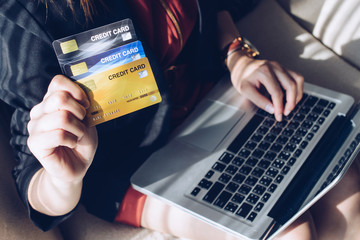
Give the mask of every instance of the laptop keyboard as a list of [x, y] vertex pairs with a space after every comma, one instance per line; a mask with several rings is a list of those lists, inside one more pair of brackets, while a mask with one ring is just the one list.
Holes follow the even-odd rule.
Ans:
[[281, 182], [285, 179], [287, 175], [298, 158], [307, 147], [335, 107], [335, 103], [330, 101], [306, 94], [303, 97], [289, 116], [284, 117], [282, 122], [277, 122], [273, 115], [259, 109], [255, 115], [201, 180], [196, 187], [191, 190], [190, 196], [213, 206], [217, 209], [221, 209], [229, 214], [239, 217], [248, 221], [253, 222], [264, 207]]

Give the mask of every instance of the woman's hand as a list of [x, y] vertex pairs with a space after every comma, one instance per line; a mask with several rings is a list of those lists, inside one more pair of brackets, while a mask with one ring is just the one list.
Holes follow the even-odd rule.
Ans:
[[45, 169], [51, 176], [67, 181], [81, 180], [85, 174], [93, 159], [97, 146], [97, 135], [95, 127], [89, 128], [83, 122], [89, 102], [83, 90], [75, 83], [63, 75], [57, 75], [52, 79], [47, 92], [42, 102], [35, 106], [30, 113], [30, 120], [28, 124], [29, 137], [28, 140], [28, 145], [31, 151], [40, 162]]
[[[254, 104], [272, 114], [274, 114], [277, 121], [281, 121], [283, 115], [287, 115], [291, 112], [302, 97], [304, 80], [302, 76], [294, 72], [283, 67], [276, 62], [261, 60], [257, 60], [246, 56], [240, 50], [230, 55], [227, 60], [227, 64], [231, 74], [231, 79], [234, 86], [239, 92], [253, 102]], [[260, 91], [261, 87], [265, 87], [271, 99], [265, 96]], [[284, 98], [286, 102], [283, 102]]]
[[30, 113], [30, 120], [28, 124], [28, 129], [29, 135], [28, 142], [28, 146], [30, 150], [43, 166], [33, 177], [30, 183], [28, 193], [29, 202], [34, 209], [48, 215], [62, 215], [72, 210], [77, 204], [81, 195], [82, 181], [93, 160], [96, 150], [98, 141], [96, 127], [86, 127], [83, 120], [86, 114], [86, 110], [89, 106], [89, 102], [87, 97], [83, 90], [75, 83], [63, 75], [57, 75], [52, 79], [47, 92], [41, 103], [33, 107]]

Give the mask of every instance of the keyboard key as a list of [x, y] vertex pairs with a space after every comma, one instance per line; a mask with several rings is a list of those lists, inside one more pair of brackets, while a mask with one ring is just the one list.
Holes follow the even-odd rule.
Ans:
[[302, 137], [297, 135], [293, 136], [290, 140], [290, 143], [297, 144], [298, 144], [302, 141]]
[[266, 169], [270, 166], [271, 162], [266, 160], [261, 160], [259, 164], [257, 165], [260, 167], [264, 169]]
[[300, 145], [300, 148], [305, 149], [308, 144], [308, 142], [304, 140]]
[[237, 154], [241, 157], [246, 158], [250, 155], [251, 152], [248, 150], [243, 148], [244, 149], [240, 149], [242, 150]]
[[317, 105], [324, 107], [326, 107], [329, 103], [330, 102], [324, 99], [320, 99]]
[[240, 174], [236, 174], [233, 178], [233, 181], [239, 184], [240, 184], [244, 181], [246, 177], [244, 175]]
[[277, 159], [272, 163], [272, 165], [270, 166], [280, 169], [284, 166], [285, 162], [283, 160]]
[[226, 168], [225, 172], [230, 173], [228, 174], [233, 175], [238, 171], [238, 167], [232, 166], [234, 165], [230, 165]]
[[281, 173], [285, 175], [289, 172], [291, 168], [289, 166], [285, 166], [282, 170]]
[[309, 106], [311, 107], [315, 105], [318, 100], [318, 98], [314, 96], [309, 96], [305, 102], [304, 101], [304, 105]]
[[266, 118], [268, 119], [265, 119], [264, 123], [263, 121], [263, 125], [269, 128], [273, 126], [272, 125], [276, 122], [274, 120], [270, 119]]
[[219, 159], [220, 161], [226, 163], [226, 164], [230, 163], [230, 162], [234, 157], [234, 155], [230, 153], [226, 152], [224, 152]]
[[276, 184], [271, 184], [268, 190], [268, 191], [272, 193], [276, 190], [277, 186]]
[[222, 190], [225, 186], [224, 184], [217, 182], [216, 182], [207, 193], [204, 197], [203, 200], [209, 203], [212, 203]]
[[275, 179], [274, 181], [279, 184], [280, 183], [281, 183], [284, 178], [284, 176], [282, 175], [278, 175]]
[[286, 136], [282, 135], [278, 137], [276, 141], [278, 143], [282, 145], [286, 144], [288, 142], [289, 138]]
[[258, 178], [251, 176], [250, 176], [246, 179], [245, 183], [250, 186], [253, 186], [257, 183], [258, 179]]
[[286, 152], [284, 152], [284, 151], [280, 153], [278, 157], [279, 158], [285, 160], [285, 161], [289, 159], [290, 155], [290, 153]]
[[294, 134], [295, 130], [288, 127], [287, 129], [286, 127], [282, 133], [283, 137], [284, 136], [290, 137]]
[[300, 123], [296, 121], [293, 121], [289, 123], [288, 127], [294, 130], [296, 130], [300, 125]]
[[284, 146], [278, 143], [274, 143], [271, 147], [270, 150], [276, 152], [280, 152], [283, 147]]
[[220, 195], [216, 200], [214, 203], [215, 206], [222, 208], [226, 205], [230, 198], [231, 198], [232, 194], [226, 191], [223, 191]]
[[256, 142], [250, 141], [246, 143], [245, 148], [252, 150], [256, 148], [257, 144]]
[[294, 157], [297, 158], [301, 155], [302, 151], [301, 149], [297, 149], [294, 154]]
[[257, 143], [261, 141], [263, 137], [263, 135], [256, 133], [251, 137], [251, 140]]
[[291, 166], [295, 164], [296, 160], [297, 159], [293, 157], [289, 159], [288, 164]]
[[259, 144], [259, 148], [265, 151], [270, 147], [270, 143], [264, 141]]
[[236, 212], [236, 216], [237, 215], [244, 218], [248, 215], [252, 208], [253, 207], [249, 204], [245, 203], [243, 203], [240, 207], [238, 211]]
[[271, 196], [271, 194], [269, 193], [265, 193], [261, 199], [262, 202], [267, 202], [268, 200]]
[[266, 135], [264, 139], [269, 142], [271, 143], [274, 142], [277, 136], [271, 133], [270, 133]]
[[258, 167], [257, 167], [255, 168], [254, 169], [251, 174], [252, 175], [255, 177], [260, 178], [264, 173], [266, 171]]
[[293, 152], [296, 148], [297, 146], [293, 144], [289, 143], [284, 147], [285, 152], [286, 151], [289, 152]]
[[217, 171], [222, 172], [226, 167], [227, 166], [221, 163], [217, 162], [213, 165], [212, 169], [213, 169]]
[[224, 183], [228, 183], [230, 181], [231, 177], [232, 176], [225, 173], [223, 173], [219, 178], [218, 180]]
[[253, 212], [251, 212], [247, 219], [248, 220], [252, 222], [254, 221], [257, 215], [257, 213]]
[[266, 173], [266, 175], [267, 175], [272, 178], [274, 178], [279, 172], [280, 171], [272, 167], [268, 169]]
[[260, 197], [252, 193], [247, 197], [246, 201], [254, 205], [255, 204], [256, 204]]
[[191, 195], [196, 196], [197, 196], [197, 194], [202, 190], [198, 187], [196, 187], [196, 189], [195, 187], [191, 193]]
[[256, 185], [256, 186], [253, 191], [254, 193], [260, 196], [266, 191], [266, 188], [260, 185]]
[[209, 181], [205, 179], [203, 179], [199, 182], [198, 186], [202, 188], [209, 189], [213, 183], [214, 182]]
[[269, 130], [269, 128], [264, 126], [260, 126], [257, 131], [257, 133], [262, 134], [260, 135], [265, 135]]
[[252, 156], [257, 157], [255, 158], [260, 158], [264, 155], [264, 151], [263, 151], [259, 149], [255, 149], [252, 154]]
[[252, 167], [253, 167], [257, 164], [259, 160], [256, 158], [250, 157], [246, 162], [246, 164]]
[[246, 185], [242, 185], [238, 191], [240, 193], [246, 195], [251, 191], [251, 187], [250, 187]]
[[275, 152], [269, 151], [265, 154], [264, 158], [271, 161], [275, 159], [277, 155]]
[[240, 168], [239, 173], [241, 173], [245, 175], [248, 175], [252, 170], [252, 168], [248, 166], [244, 166]]
[[269, 186], [272, 181], [272, 178], [265, 176], [261, 178], [259, 182], [261, 184], [267, 187], [268, 186]]
[[231, 201], [239, 204], [242, 203], [242, 202], [245, 198], [246, 197], [238, 193], [237, 193], [232, 197]]
[[227, 185], [226, 190], [227, 190], [233, 193], [234, 192], [236, 192], [240, 185], [233, 182], [231, 182]]
[[238, 207], [238, 205], [231, 202], [229, 202], [224, 209], [227, 211], [234, 213]]
[[239, 157], [235, 157], [232, 162], [232, 164], [233, 164], [239, 167], [244, 163], [244, 159]]
[[205, 176], [205, 177], [209, 179], [213, 176], [215, 172], [211, 170], [209, 170]]
[[260, 202], [255, 206], [254, 210], [258, 212], [260, 212], [262, 209], [264, 205], [264, 203]]

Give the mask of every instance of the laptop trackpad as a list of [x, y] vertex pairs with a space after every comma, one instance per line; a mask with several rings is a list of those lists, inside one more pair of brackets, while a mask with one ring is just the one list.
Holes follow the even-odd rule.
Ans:
[[206, 100], [199, 105], [197, 109], [184, 124], [184, 128], [178, 136], [177, 139], [201, 148], [208, 151], [212, 152], [220, 143], [228, 133], [241, 118], [244, 114], [244, 112], [233, 106], [230, 106], [220, 102], [215, 102], [210, 100]]

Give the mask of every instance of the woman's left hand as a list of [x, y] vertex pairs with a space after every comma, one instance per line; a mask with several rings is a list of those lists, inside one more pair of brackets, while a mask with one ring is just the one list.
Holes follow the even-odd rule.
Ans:
[[[230, 55], [227, 60], [227, 65], [231, 74], [231, 79], [234, 86], [239, 92], [250, 100], [260, 108], [272, 114], [274, 114], [277, 121], [282, 121], [282, 117], [283, 115], [287, 116], [301, 99], [303, 95], [304, 78], [299, 74], [285, 68], [278, 63], [273, 61], [261, 60], [254, 59], [246, 56], [240, 50]], [[267, 97], [259, 90], [264, 86], [271, 98], [271, 100]], [[284, 98], [286, 102], [284, 103]]]

